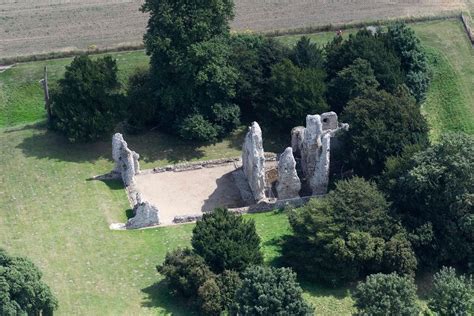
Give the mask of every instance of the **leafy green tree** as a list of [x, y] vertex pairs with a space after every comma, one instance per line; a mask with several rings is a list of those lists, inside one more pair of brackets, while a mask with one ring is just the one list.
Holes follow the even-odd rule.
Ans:
[[241, 34], [231, 37], [231, 44], [232, 51], [230, 59], [232, 66], [236, 68], [239, 74], [237, 79], [236, 90], [236, 94], [234, 102], [238, 104], [241, 110], [242, 118], [245, 122], [250, 122], [256, 120], [262, 121], [266, 114], [266, 105], [270, 103], [268, 100], [271, 96], [269, 92], [269, 84], [272, 73], [273, 66], [281, 62], [289, 56], [289, 49], [278, 41], [261, 35], [247, 34]]
[[417, 303], [416, 286], [412, 278], [400, 276], [395, 273], [387, 274], [383, 274], [379, 273], [368, 276], [365, 282], [359, 284], [353, 294], [353, 297], [358, 311], [355, 315], [360, 315], [383, 316], [388, 315], [411, 316], [419, 314], [420, 308]]
[[122, 115], [123, 109], [123, 97], [118, 93], [120, 85], [117, 76], [117, 68], [116, 61], [109, 56], [93, 60], [86, 56], [75, 57], [67, 68], [63, 78], [59, 80], [57, 89], [52, 90], [51, 94], [53, 117], [53, 127], [66, 135], [71, 142], [82, 141], [94, 141], [112, 132], [113, 128]]
[[315, 43], [312, 43], [309, 37], [302, 36], [293, 49], [290, 56], [291, 61], [297, 66], [301, 68], [323, 68], [324, 62], [323, 50]]
[[57, 300], [51, 292], [50, 288], [43, 281], [41, 272], [28, 258], [11, 256], [4, 250], [0, 248], [0, 315], [10, 316], [11, 315], [52, 315], [54, 310], [59, 306]]
[[[183, 136], [183, 131], [190, 128], [190, 121], [186, 127], [181, 126], [182, 120], [189, 117], [195, 117], [192, 121], [199, 124], [191, 124], [194, 129], [200, 130], [202, 126], [206, 126], [206, 133], [192, 133], [186, 137], [201, 140], [208, 136], [211, 141], [216, 133], [221, 136], [236, 126], [235, 116], [217, 116], [214, 110], [217, 105], [232, 108], [224, 113], [236, 112], [236, 106], [231, 102], [235, 95], [235, 87], [238, 75], [237, 71], [230, 63], [231, 49], [229, 43], [229, 22], [233, 15], [233, 0], [208, 0], [191, 2], [187, 0], [147, 0], [141, 9], [150, 15], [147, 32], [144, 38], [147, 53], [151, 55], [150, 64], [151, 83], [154, 93], [157, 97], [158, 112], [157, 119], [161, 128], [169, 132], [177, 133]], [[215, 131], [211, 132], [210, 126], [214, 126]]]
[[407, 145], [419, 145], [424, 148], [428, 143], [428, 126], [413, 98], [406, 89], [399, 89], [396, 94], [392, 95], [384, 91], [371, 91], [349, 102], [343, 111], [341, 120], [350, 124], [350, 133], [343, 134], [343, 141], [348, 157], [349, 164], [359, 176], [369, 177], [380, 174], [383, 170], [388, 157], [401, 154]]
[[207, 280], [215, 278], [215, 276], [206, 264], [203, 258], [198, 255], [188, 248], [183, 249], [178, 249], [167, 253], [165, 260], [162, 265], [157, 266], [157, 271], [165, 276], [167, 282], [169, 287], [173, 293], [181, 295], [187, 298], [196, 298], [198, 294], [198, 290]]
[[144, 130], [148, 126], [153, 124], [157, 115], [157, 107], [152, 92], [149, 69], [139, 68], [129, 77], [127, 88], [127, 116], [128, 130], [131, 132], [139, 132]]
[[358, 58], [350, 65], [337, 73], [336, 77], [331, 80], [328, 84], [327, 98], [332, 110], [340, 114], [349, 101], [355, 98], [363, 95], [369, 91], [376, 90], [379, 86], [379, 84], [375, 77], [374, 72], [368, 61]]
[[324, 198], [314, 199], [304, 206], [294, 211], [290, 211], [289, 219], [293, 234], [285, 239], [283, 246], [284, 260], [298, 272], [303, 274], [307, 278], [320, 280], [333, 285], [355, 280], [364, 275], [377, 272], [389, 272], [396, 271], [403, 274], [413, 274], [417, 264], [414, 253], [401, 225], [389, 215], [389, 205], [384, 196], [375, 185], [360, 178], [337, 182], [335, 189]]
[[394, 50], [400, 58], [402, 71], [405, 75], [405, 84], [409, 87], [410, 91], [415, 98], [419, 102], [424, 99], [427, 90], [429, 86], [430, 79], [429, 77], [430, 73], [426, 55], [421, 46], [420, 40], [416, 36], [414, 31], [404, 23], [396, 23], [389, 26], [385, 37], [386, 45]]
[[434, 275], [433, 289], [431, 294], [431, 298], [429, 302], [430, 309], [440, 316], [448, 316], [452, 315], [465, 316], [474, 314], [474, 283], [472, 277], [457, 276], [454, 268], [443, 267], [439, 272]]
[[245, 270], [242, 276], [242, 286], [237, 292], [235, 298], [235, 309], [231, 314], [244, 315], [313, 315], [313, 308], [305, 302], [302, 296], [302, 290], [296, 279], [296, 275], [290, 268], [279, 268], [256, 266], [251, 266]]
[[437, 143], [399, 164], [389, 165], [386, 173], [392, 178], [385, 181], [390, 183], [388, 190], [398, 212], [402, 217], [403, 222], [410, 232], [415, 243], [417, 255], [425, 265], [439, 266], [443, 264], [461, 265], [466, 268], [474, 266], [474, 207], [474, 159], [472, 152], [474, 145], [474, 136], [458, 133], [447, 133], [441, 137]]
[[325, 112], [328, 108], [324, 98], [326, 88], [324, 80], [325, 76], [323, 69], [309, 68], [302, 69], [294, 65], [288, 60], [284, 60], [283, 62], [274, 66], [272, 70], [272, 76], [270, 79], [270, 95], [269, 102], [266, 107], [267, 113], [263, 122], [267, 126], [278, 130], [287, 131], [291, 130], [295, 126], [303, 125], [307, 114]]
[[224, 272], [218, 275], [217, 280], [218, 288], [219, 286], [221, 296], [223, 309], [230, 310], [234, 303], [234, 299], [237, 291], [242, 285], [242, 281], [238, 273], [234, 271], [230, 270], [225, 270]]
[[223, 304], [221, 294], [221, 290], [215, 278], [210, 278], [201, 285], [198, 290], [198, 295], [200, 307], [201, 311], [203, 315], [220, 315], [223, 310]]
[[382, 35], [378, 33], [373, 35], [371, 31], [363, 29], [354, 35], [352, 33], [345, 42], [341, 37], [337, 37], [325, 47], [327, 57], [326, 68], [328, 75], [328, 80], [335, 78], [340, 71], [354, 63], [356, 59], [360, 58], [369, 62], [376, 78], [382, 88], [390, 92], [395, 92], [398, 86], [404, 82], [401, 70], [401, 63], [399, 58], [396, 54], [393, 49], [387, 47], [385, 43]]
[[243, 271], [248, 266], [254, 264], [260, 264], [264, 261], [260, 249], [260, 238], [256, 232], [254, 220], [244, 220], [242, 216], [236, 215], [231, 213], [226, 209], [217, 208], [212, 212], [205, 214], [202, 219], [197, 222], [193, 230], [192, 245], [197, 254], [201, 255], [212, 270], [217, 273], [227, 270]]

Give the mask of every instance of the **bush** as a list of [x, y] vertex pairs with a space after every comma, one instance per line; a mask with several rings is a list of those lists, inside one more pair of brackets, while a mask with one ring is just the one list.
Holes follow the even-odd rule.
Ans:
[[211, 269], [216, 273], [220, 273], [226, 270], [242, 271], [248, 266], [254, 264], [260, 264], [264, 261], [260, 248], [260, 238], [256, 232], [254, 220], [244, 220], [242, 216], [233, 214], [226, 209], [221, 209], [217, 208], [212, 212], [204, 215], [202, 219], [197, 222], [193, 230], [192, 245], [197, 254], [202, 256]]
[[269, 267], [253, 266], [245, 270], [242, 277], [242, 286], [237, 292], [235, 298], [236, 302], [235, 309], [232, 314], [245, 315], [313, 315], [313, 308], [305, 302], [302, 296], [302, 290], [296, 280], [296, 275], [289, 268], [280, 268], [280, 269]]
[[14, 257], [7, 254], [5, 250], [0, 249], [0, 315], [52, 315], [54, 310], [58, 308], [58, 302], [51, 292], [49, 287], [42, 281], [42, 273], [31, 261], [26, 258], [20, 257]]
[[218, 134], [217, 128], [200, 114], [195, 114], [197, 115], [192, 115], [184, 119], [179, 129], [179, 135], [183, 138], [188, 140], [207, 141], [216, 141]]
[[357, 175], [368, 177], [379, 175], [383, 170], [388, 157], [401, 154], [406, 146], [417, 145], [425, 148], [428, 144], [428, 127], [426, 122], [414, 100], [406, 89], [399, 89], [394, 96], [384, 91], [371, 91], [349, 102], [343, 111], [341, 120], [350, 124], [350, 131], [342, 136], [345, 149], [347, 153], [349, 165], [353, 168]]
[[272, 74], [269, 84], [270, 97], [266, 106], [267, 114], [263, 122], [267, 127], [282, 131], [289, 131], [296, 126], [304, 125], [305, 119], [308, 114], [325, 112], [328, 108], [324, 98], [326, 87], [324, 82], [325, 74], [322, 69], [308, 68], [302, 69], [294, 65], [289, 60], [285, 60], [281, 63], [276, 65], [272, 68]]
[[391, 315], [410, 316], [419, 314], [421, 308], [417, 305], [416, 286], [412, 278], [399, 276], [395, 273], [390, 274], [376, 274], [368, 276], [365, 282], [359, 284], [353, 294], [355, 305], [358, 310], [357, 315], [363, 315], [380, 316]]
[[191, 250], [192, 249], [178, 249], [166, 254], [165, 260], [161, 266], [157, 266], [157, 271], [163, 275], [164, 275], [169, 287], [174, 294], [178, 294], [188, 298], [196, 298], [198, 294], [198, 290], [206, 281], [215, 277], [202, 258]]
[[430, 309], [434, 311], [437, 315], [444, 316], [454, 315], [465, 316], [474, 314], [474, 283], [472, 277], [467, 278], [463, 276], [457, 276], [454, 268], [443, 267], [439, 272], [434, 275], [434, 279], [433, 288], [429, 305]]
[[417, 255], [424, 265], [437, 267], [443, 264], [460, 265], [466, 269], [474, 264], [474, 241], [473, 228], [474, 218], [472, 205], [474, 204], [473, 192], [474, 184], [474, 159], [472, 153], [474, 146], [474, 137], [470, 135], [451, 133], [442, 136], [438, 143], [423, 151], [417, 153], [410, 159], [405, 158], [403, 162], [387, 166], [385, 180], [394, 205], [404, 224], [410, 232], [415, 243]]
[[217, 280], [218, 288], [219, 286], [221, 296], [223, 309], [230, 310], [234, 303], [234, 299], [237, 291], [242, 285], [242, 281], [238, 273], [234, 271], [229, 270], [225, 270], [222, 274], [218, 275]]
[[75, 57], [70, 65], [66, 67], [66, 71], [63, 78], [59, 80], [57, 89], [52, 89], [51, 96], [53, 119], [53, 127], [66, 135], [71, 142], [82, 141], [93, 141], [101, 138], [112, 132], [116, 124], [123, 114], [123, 97], [117, 93], [120, 86], [117, 77], [117, 68], [116, 61], [109, 56], [92, 61], [88, 56]]
[[223, 310], [223, 306], [222, 302], [221, 291], [217, 282], [215, 278], [212, 278], [207, 280], [199, 287], [198, 292], [199, 302], [201, 311], [203, 315], [220, 315]]
[[321, 280], [329, 284], [334, 285], [354, 280], [364, 275], [377, 272], [389, 272], [396, 271], [400, 273], [413, 274], [416, 267], [416, 259], [403, 229], [389, 214], [389, 204], [375, 185], [360, 178], [354, 178], [347, 181], [340, 181], [336, 184], [336, 188], [324, 198], [311, 200], [308, 204], [290, 213], [289, 220], [294, 235], [287, 237], [283, 245], [284, 260], [296, 270], [307, 278]]

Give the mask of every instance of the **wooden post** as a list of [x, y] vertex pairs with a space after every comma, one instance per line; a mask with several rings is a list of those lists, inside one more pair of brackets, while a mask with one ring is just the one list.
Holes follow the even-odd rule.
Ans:
[[48, 83], [47, 70], [47, 66], [45, 66], [44, 69], [44, 78], [39, 82], [42, 84], [44, 92], [45, 106], [45, 108], [47, 112], [48, 121], [50, 124], [51, 120], [51, 115], [52, 117], [50, 102], [49, 90]]

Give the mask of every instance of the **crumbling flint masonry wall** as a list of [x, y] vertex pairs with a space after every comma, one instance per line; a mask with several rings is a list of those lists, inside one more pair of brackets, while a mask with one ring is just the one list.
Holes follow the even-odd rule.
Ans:
[[135, 187], [135, 176], [140, 173], [139, 158], [139, 154], [129, 149], [127, 144], [121, 133], [116, 133], [112, 139], [112, 154], [115, 164], [114, 173], [118, 174], [129, 192], [129, 195], [133, 197], [133, 209], [134, 217], [129, 219], [125, 225], [125, 228], [132, 229], [159, 225], [159, 210], [148, 202], [143, 200]]
[[[328, 112], [320, 115], [307, 115], [306, 120], [306, 127], [295, 127], [291, 132], [291, 147], [286, 148], [278, 160], [278, 179], [275, 188], [279, 200], [298, 198], [304, 184], [312, 195], [319, 195], [326, 194], [329, 180], [330, 150], [331, 139], [341, 130], [348, 130], [348, 124], [339, 124], [337, 114], [333, 112]], [[254, 122], [249, 129], [243, 146], [242, 163], [242, 168], [255, 200], [257, 203], [269, 198], [267, 192], [272, 192], [266, 177], [264, 149], [262, 143], [262, 133], [258, 123]], [[295, 155], [300, 163], [301, 179], [297, 171], [298, 164]]]

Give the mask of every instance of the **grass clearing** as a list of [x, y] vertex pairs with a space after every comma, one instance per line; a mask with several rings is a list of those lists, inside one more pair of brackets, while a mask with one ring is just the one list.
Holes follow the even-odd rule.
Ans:
[[[27, 126], [0, 131], [1, 155], [0, 166], [0, 245], [15, 255], [27, 255], [40, 267], [60, 302], [59, 315], [155, 315], [159, 314], [190, 315], [189, 308], [180, 300], [170, 296], [155, 269], [156, 265], [162, 262], [167, 251], [189, 245], [193, 224], [135, 231], [109, 231], [108, 223], [126, 220], [125, 210], [130, 207], [121, 185], [116, 182], [87, 181], [92, 176], [109, 171], [112, 167], [109, 142], [101, 142], [94, 144], [69, 144], [61, 137], [45, 130], [40, 126]], [[143, 168], [164, 165], [184, 159], [210, 159], [219, 156], [234, 156], [240, 152], [240, 145], [231, 139], [218, 144], [196, 148], [181, 144], [174, 144], [175, 140], [157, 133], [151, 133], [140, 137], [126, 137], [130, 147], [143, 154]], [[277, 262], [279, 255], [279, 238], [288, 232], [289, 226], [286, 214], [275, 212], [247, 216], [256, 221], [257, 230], [262, 239], [265, 262], [271, 264]], [[352, 302], [346, 290], [329, 290], [314, 285], [305, 285], [305, 297], [315, 305], [322, 315], [349, 315], [352, 308]]]

